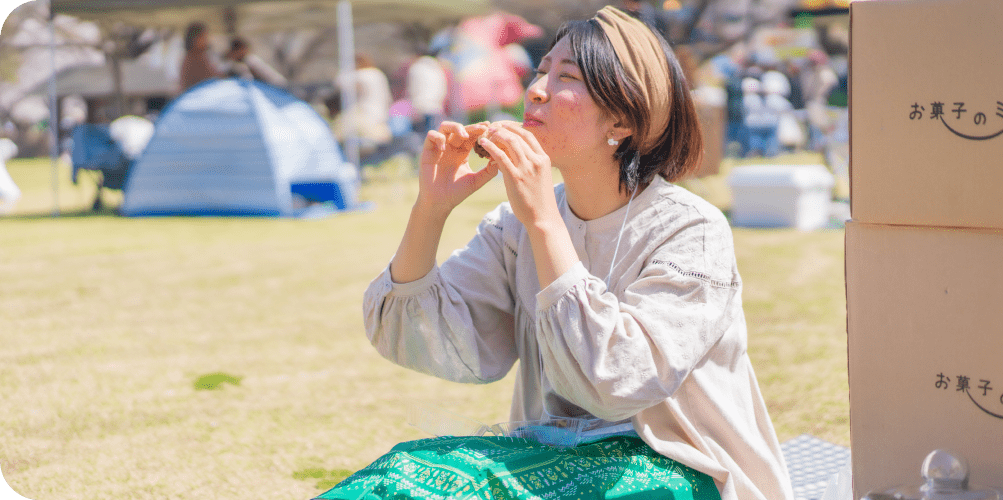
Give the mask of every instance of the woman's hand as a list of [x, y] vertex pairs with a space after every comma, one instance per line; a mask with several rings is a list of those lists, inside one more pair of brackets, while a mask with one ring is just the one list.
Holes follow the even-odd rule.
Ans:
[[467, 158], [477, 138], [487, 131], [487, 124], [483, 123], [466, 126], [453, 122], [444, 122], [439, 129], [428, 132], [420, 159], [419, 186], [418, 199], [413, 207], [404, 235], [390, 266], [392, 280], [399, 283], [411, 282], [425, 276], [435, 266], [435, 258], [442, 231], [447, 217], [453, 208], [482, 186], [497, 173], [497, 169], [489, 165], [476, 173], [471, 170]]
[[546, 220], [560, 219], [559, 213], [553, 191], [553, 182], [550, 159], [534, 135], [515, 122], [509, 121], [499, 121], [491, 124], [487, 132], [477, 142], [492, 156], [488, 167], [502, 171], [509, 201], [516, 217], [527, 227], [535, 226]]
[[487, 122], [464, 126], [458, 123], [446, 121], [442, 123], [439, 129], [428, 131], [420, 158], [419, 189], [417, 204], [423, 208], [441, 216], [448, 215], [456, 206], [481, 187], [497, 173], [497, 168], [491, 164], [476, 173], [472, 171], [467, 159], [476, 139], [484, 134], [488, 129]]
[[543, 289], [570, 269], [579, 259], [567, 229], [560, 214], [554, 193], [550, 159], [533, 134], [514, 122], [497, 122], [477, 141], [492, 157], [488, 168], [494, 167], [502, 172], [510, 205], [515, 215], [526, 228], [533, 251], [539, 285]]

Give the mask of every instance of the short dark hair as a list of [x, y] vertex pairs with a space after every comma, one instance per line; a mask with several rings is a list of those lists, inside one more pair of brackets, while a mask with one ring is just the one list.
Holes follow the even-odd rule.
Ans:
[[187, 27], [184, 39], [185, 48], [188, 52], [194, 48], [197, 38], [206, 32], [207, 28], [205, 24], [201, 22], [193, 22]]
[[674, 54], [667, 41], [655, 31], [651, 31], [661, 44], [668, 64], [671, 92], [668, 126], [660, 134], [656, 144], [649, 151], [637, 151], [642, 139], [648, 136], [651, 125], [651, 113], [647, 106], [638, 83], [628, 76], [604, 31], [596, 19], [566, 22], [559, 28], [551, 47], [564, 37], [569, 37], [570, 46], [591, 97], [604, 112], [622, 121], [632, 129], [632, 135], [621, 142], [614, 155], [620, 166], [619, 187], [629, 192], [639, 185], [645, 186], [651, 182], [656, 174], [672, 182], [684, 177], [699, 166], [703, 148], [702, 135], [697, 113], [686, 79]]

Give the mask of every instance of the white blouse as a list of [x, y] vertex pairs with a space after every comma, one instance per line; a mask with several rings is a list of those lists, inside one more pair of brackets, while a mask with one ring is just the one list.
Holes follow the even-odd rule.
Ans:
[[[593, 221], [580, 220], [568, 207], [562, 184], [555, 187], [555, 196], [581, 262], [541, 291], [528, 235], [506, 202], [485, 216], [471, 242], [418, 281], [402, 284], [392, 282], [388, 268], [372, 281], [363, 298], [367, 336], [382, 356], [402, 366], [448, 380], [470, 383], [486, 383], [502, 379], [519, 359], [511, 416], [513, 422], [554, 417], [597, 417], [613, 424], [629, 419], [638, 435], [657, 452], [714, 478], [725, 500], [749, 499], [778, 500], [794, 498], [786, 466], [747, 353], [747, 335], [731, 229], [719, 209], [682, 188], [658, 178], [632, 201], [618, 252], [614, 249], [628, 206]], [[616, 253], [609, 291], [604, 280]]]

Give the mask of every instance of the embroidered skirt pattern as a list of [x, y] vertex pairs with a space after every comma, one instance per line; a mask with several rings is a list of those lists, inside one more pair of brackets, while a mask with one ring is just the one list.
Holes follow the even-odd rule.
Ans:
[[615, 436], [569, 448], [557, 448], [528, 439], [503, 437], [440, 437], [400, 443], [388, 453], [316, 498], [329, 500], [424, 499], [547, 499], [648, 499], [720, 500], [720, 496], [712, 478], [658, 454], [636, 436]]

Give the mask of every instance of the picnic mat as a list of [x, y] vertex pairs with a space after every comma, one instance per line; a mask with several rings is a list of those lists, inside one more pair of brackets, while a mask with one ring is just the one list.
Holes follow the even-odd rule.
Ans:
[[845, 447], [830, 443], [810, 435], [803, 434], [781, 444], [781, 449], [787, 463], [796, 500], [818, 500], [822, 498], [831, 476], [837, 473], [850, 459], [850, 450]]

